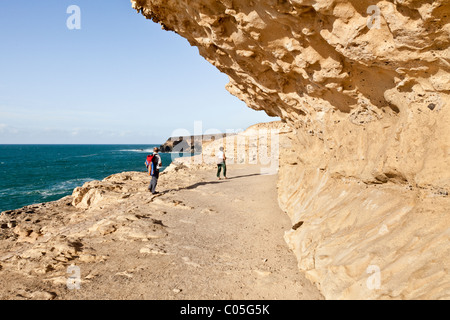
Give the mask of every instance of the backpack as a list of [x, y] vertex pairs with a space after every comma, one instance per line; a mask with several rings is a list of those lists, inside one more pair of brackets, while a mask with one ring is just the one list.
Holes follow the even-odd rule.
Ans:
[[148, 168], [148, 167], [152, 162], [154, 155], [148, 155], [146, 159], [146, 160], [145, 164], [147, 168]]
[[[153, 176], [154, 172], [154, 165], [153, 161], [154, 155], [148, 155], [146, 159], [146, 160], [145, 164], [149, 172], [149, 175]], [[151, 166], [150, 168], [149, 170], [149, 166]]]

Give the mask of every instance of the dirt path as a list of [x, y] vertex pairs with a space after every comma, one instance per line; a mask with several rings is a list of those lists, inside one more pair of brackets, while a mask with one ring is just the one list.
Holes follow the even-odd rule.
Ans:
[[[79, 263], [76, 259], [66, 262], [79, 266], [82, 280], [80, 290], [68, 290], [66, 286], [67, 273], [45, 274], [46, 282], [37, 278], [32, 281], [23, 279], [14, 287], [9, 288], [9, 294], [42, 290], [56, 294], [57, 299], [191, 299], [195, 300], [210, 299], [321, 299], [320, 293], [297, 269], [297, 263], [283, 239], [284, 231], [291, 228], [289, 218], [278, 208], [276, 194], [276, 176], [260, 175], [258, 166], [229, 166], [229, 180], [214, 180], [214, 170], [199, 170], [193, 175], [161, 176], [158, 190], [162, 193], [154, 198], [142, 190], [121, 203], [122, 209], [108, 210], [97, 221], [117, 219], [111, 231], [103, 231], [103, 236], [81, 235], [79, 228], [73, 227], [74, 232], [67, 237], [79, 236], [79, 247], [91, 248], [97, 257], [108, 256], [105, 261], [95, 260]], [[132, 234], [130, 227], [138, 225], [145, 229], [147, 237], [128, 239]], [[2, 276], [17, 279], [17, 274], [9, 273]], [[179, 190], [173, 190], [175, 185], [183, 185]], [[121, 229], [126, 237], [118, 237]], [[155, 236], [149, 237], [148, 231], [153, 231]], [[86, 228], [93, 231], [91, 222]], [[119, 212], [128, 214], [117, 217]], [[125, 221], [118, 227], [118, 220]]]

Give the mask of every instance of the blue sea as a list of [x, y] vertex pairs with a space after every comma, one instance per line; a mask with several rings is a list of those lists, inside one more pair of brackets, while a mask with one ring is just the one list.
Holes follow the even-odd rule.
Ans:
[[[156, 145], [0, 145], [0, 211], [13, 210], [31, 204], [54, 201], [71, 194], [74, 188], [81, 186], [86, 182], [94, 180], [101, 180], [113, 174], [128, 171], [146, 171], [145, 163], [146, 157]], [[170, 165], [172, 158], [172, 154], [161, 153], [163, 169]]]

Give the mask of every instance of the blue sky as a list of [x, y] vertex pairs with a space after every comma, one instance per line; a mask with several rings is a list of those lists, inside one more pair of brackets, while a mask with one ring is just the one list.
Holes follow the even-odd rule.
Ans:
[[[216, 129], [221, 131], [243, 129], [255, 123], [279, 120], [268, 117], [265, 113], [249, 109], [245, 104], [224, 89], [229, 79], [198, 54], [198, 49], [190, 46], [187, 41], [174, 33], [161, 30], [160, 26], [138, 14], [131, 8], [130, 0], [71, 0], [21, 0], [23, 1], [0, 1], [0, 144], [13, 143], [128, 143], [145, 144], [162, 143], [177, 129], [182, 128], [190, 132], [194, 132], [194, 121], [202, 121], [202, 130]], [[70, 30], [66, 23], [71, 14], [66, 13], [69, 5], [77, 5], [81, 11], [81, 30]]]

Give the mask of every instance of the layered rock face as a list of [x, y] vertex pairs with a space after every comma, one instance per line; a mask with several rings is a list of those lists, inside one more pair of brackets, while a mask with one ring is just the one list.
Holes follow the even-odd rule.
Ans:
[[227, 89], [254, 109], [266, 111], [269, 115], [281, 117], [294, 131], [280, 143], [279, 203], [290, 217], [294, 227], [285, 236], [299, 261], [299, 266], [318, 286], [327, 298], [450, 298], [449, 259], [450, 218], [449, 213], [450, 169], [450, 105], [450, 1], [404, 0], [382, 1], [347, 0], [263, 0], [259, 1], [221, 0], [131, 0], [133, 7], [147, 17], [187, 39], [191, 45], [197, 46], [202, 56], [231, 78]]

